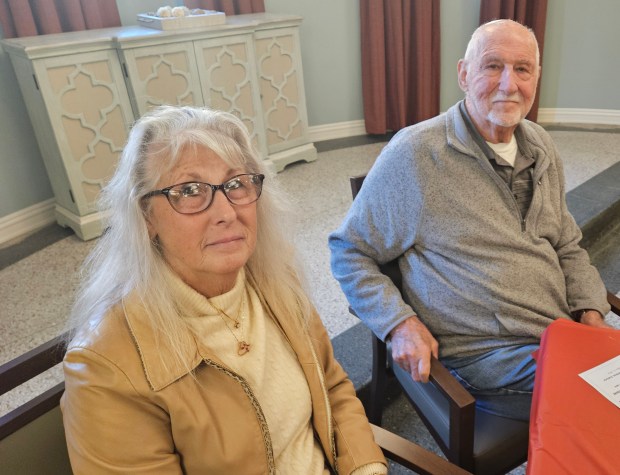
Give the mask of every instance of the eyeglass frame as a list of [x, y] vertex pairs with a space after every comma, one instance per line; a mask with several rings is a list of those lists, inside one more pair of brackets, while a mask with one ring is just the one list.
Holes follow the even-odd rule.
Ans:
[[[205, 182], [195, 181], [191, 181], [179, 183], [160, 189], [151, 191], [142, 196], [141, 201], [155, 196], [164, 195], [174, 211], [180, 214], [188, 215], [200, 213], [208, 209], [212, 205], [217, 191], [221, 191], [229, 202], [233, 205], [238, 206], [243, 206], [257, 202], [262, 193], [262, 188], [265, 177], [265, 174], [253, 173], [243, 173], [232, 177], [220, 184], [216, 185]], [[211, 198], [206, 207], [200, 210], [188, 213], [184, 213], [178, 210], [172, 203], [170, 197], [170, 191], [176, 186], [192, 184], [206, 185], [211, 188], [212, 192]], [[260, 187], [256, 199], [247, 203], [239, 204], [233, 202], [228, 195], [225, 188], [225, 185], [234, 180], [243, 176], [257, 177], [260, 181]]]

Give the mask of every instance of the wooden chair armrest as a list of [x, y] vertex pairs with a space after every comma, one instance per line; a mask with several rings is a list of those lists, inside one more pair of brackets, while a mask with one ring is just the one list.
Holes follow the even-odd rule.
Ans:
[[417, 473], [427, 475], [466, 475], [470, 473], [416, 444], [378, 426], [371, 424], [376, 443], [381, 447], [386, 457]]
[[434, 439], [441, 445], [444, 452], [449, 458], [463, 466], [468, 467], [474, 463], [472, 457], [474, 446], [475, 418], [475, 399], [458, 381], [440, 361], [432, 356], [431, 361], [430, 383], [447, 399], [449, 406], [449, 442], [446, 446], [437, 433]]
[[431, 357], [431, 365], [430, 378], [431, 382], [435, 384], [437, 388], [447, 399], [451, 401], [450, 405], [455, 405], [460, 409], [475, 405], [475, 399], [456, 379], [449, 371], [438, 359]]
[[620, 316], [620, 298], [618, 297], [614, 294], [608, 291], [607, 294], [607, 299], [611, 307], [612, 312]]

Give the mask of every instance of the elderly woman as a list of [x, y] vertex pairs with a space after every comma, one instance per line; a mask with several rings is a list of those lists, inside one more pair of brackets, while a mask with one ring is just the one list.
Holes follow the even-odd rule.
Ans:
[[374, 440], [362, 407], [346, 374], [335, 360], [327, 333], [301, 286], [292, 251], [277, 222], [278, 202], [242, 122], [228, 113], [189, 107], [160, 107], [139, 120], [133, 128], [115, 174], [102, 193], [103, 204], [109, 211], [109, 227], [88, 260], [88, 277], [80, 291], [73, 310], [72, 324], [76, 329], [64, 361], [66, 388], [61, 405], [72, 468], [76, 474], [120, 473], [169, 474], [187, 473], [232, 474], [363, 474], [386, 473], [385, 459]]

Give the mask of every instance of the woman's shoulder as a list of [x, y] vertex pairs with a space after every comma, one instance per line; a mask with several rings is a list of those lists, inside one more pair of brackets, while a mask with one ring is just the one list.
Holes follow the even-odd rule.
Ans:
[[[120, 302], [98, 317], [93, 317], [77, 331], [74, 337], [70, 342], [64, 359], [65, 375], [66, 379], [79, 378], [93, 382], [97, 380], [99, 384], [110, 384], [114, 381], [124, 380], [130, 382], [130, 386], [144, 393], [148, 393], [150, 387], [144, 373], [142, 358], [126, 317], [127, 307], [126, 302]], [[118, 380], [120, 373], [124, 376]]]
[[89, 350], [106, 358], [115, 355], [120, 355], [125, 354], [129, 351], [135, 351], [135, 347], [127, 321], [125, 317], [125, 309], [123, 303], [119, 302], [100, 315], [94, 315], [76, 331], [67, 348], [67, 353], [84, 350]]

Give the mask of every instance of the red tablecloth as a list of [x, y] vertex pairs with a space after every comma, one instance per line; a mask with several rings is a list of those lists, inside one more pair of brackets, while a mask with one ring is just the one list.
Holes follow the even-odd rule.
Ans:
[[587, 475], [620, 474], [620, 409], [607, 399], [578, 375], [580, 373], [620, 355], [620, 330], [593, 328], [564, 319], [560, 319], [551, 324], [543, 334], [540, 347], [536, 355], [537, 366], [531, 414], [529, 450], [527, 475], [549, 475], [564, 474]]

